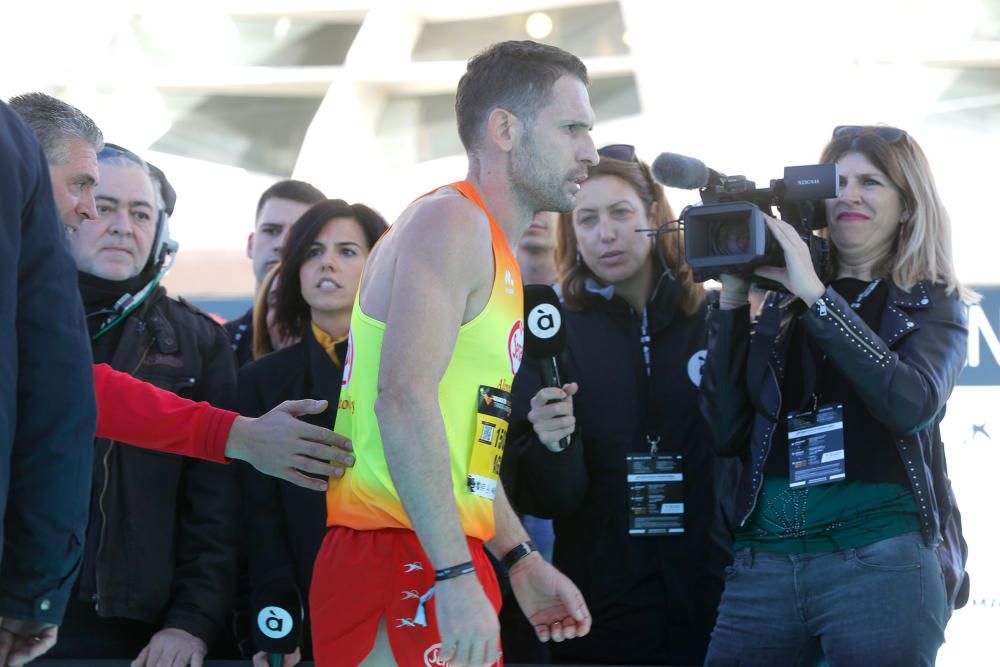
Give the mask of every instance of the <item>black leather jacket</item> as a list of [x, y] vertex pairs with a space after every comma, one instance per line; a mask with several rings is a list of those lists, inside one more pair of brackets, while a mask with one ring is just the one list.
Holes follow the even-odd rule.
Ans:
[[[93, 601], [99, 616], [132, 619], [151, 624], [182, 629], [210, 643], [224, 626], [231, 607], [235, 579], [238, 521], [238, 489], [234, 473], [228, 466], [129, 446], [105, 439], [96, 440], [94, 486], [80, 591], [85, 599]], [[114, 368], [195, 401], [206, 401], [223, 408], [235, 407], [236, 392], [235, 360], [223, 328], [188, 303], [169, 298], [159, 286], [146, 303], [122, 322], [120, 338], [108, 360]]]
[[[959, 515], [950, 486], [939, 426], [945, 412], [945, 404], [964, 366], [967, 347], [967, 311], [956, 295], [946, 295], [943, 286], [923, 281], [908, 292], [891, 283], [877, 332], [872, 330], [831, 287], [806, 311], [798, 298], [769, 298], [752, 334], [748, 307], [710, 311], [708, 353], [703, 372], [701, 407], [713, 434], [715, 451], [721, 456], [740, 456], [744, 465], [735, 507], [736, 523], [744, 525], [755, 508], [776, 422], [781, 410], [783, 376], [789, 336], [784, 336], [793, 317], [800, 317], [809, 335], [850, 380], [872, 415], [893, 434], [918, 508], [923, 538], [929, 546], [945, 540], [947, 550], [958, 549], [965, 554]], [[963, 557], [944, 569], [949, 586], [967, 587]], [[751, 380], [747, 371], [751, 349], [754, 358], [767, 360], [764, 371]], [[760, 331], [760, 323], [778, 320], [768, 309], [780, 309], [780, 322], [775, 331]], [[939, 551], [943, 563], [952, 559]]]

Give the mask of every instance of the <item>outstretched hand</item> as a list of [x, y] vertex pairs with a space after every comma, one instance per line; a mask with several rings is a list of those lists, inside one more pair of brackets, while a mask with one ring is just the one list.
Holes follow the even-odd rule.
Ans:
[[260, 418], [237, 417], [227, 439], [225, 452], [228, 457], [248, 462], [261, 472], [288, 481], [301, 487], [317, 491], [326, 491], [327, 482], [303, 473], [333, 477], [342, 477], [346, 468], [354, 465], [351, 441], [332, 431], [297, 419], [300, 415], [321, 413], [328, 407], [325, 400], [308, 400], [284, 401]]
[[551, 640], [557, 642], [587, 635], [591, 626], [591, 616], [579, 590], [568, 578], [535, 552], [525, 557], [514, 565], [509, 574], [511, 586], [519, 605], [533, 627], [539, 640], [545, 642]]

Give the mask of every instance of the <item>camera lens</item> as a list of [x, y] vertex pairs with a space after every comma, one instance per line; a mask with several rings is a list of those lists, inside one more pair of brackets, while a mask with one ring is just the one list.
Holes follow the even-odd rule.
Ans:
[[750, 233], [746, 218], [742, 216], [737, 217], [728, 216], [729, 220], [720, 220], [713, 225], [709, 235], [709, 241], [712, 255], [718, 256], [746, 254], [750, 252]]

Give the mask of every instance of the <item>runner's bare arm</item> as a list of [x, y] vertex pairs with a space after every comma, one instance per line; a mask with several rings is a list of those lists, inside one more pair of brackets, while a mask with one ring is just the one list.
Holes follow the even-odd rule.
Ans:
[[492, 278], [492, 254], [485, 217], [481, 226], [466, 217], [469, 210], [458, 202], [437, 202], [423, 207], [406, 225], [395, 240], [399, 249], [384, 333], [375, 410], [392, 479], [424, 549], [438, 570], [470, 559], [456, 507], [445, 428], [439, 406], [437, 388], [448, 365], [471, 296]]
[[497, 559], [501, 558], [517, 545], [528, 539], [528, 535], [518, 517], [511, 506], [502, 484], [498, 484], [497, 495], [494, 504], [494, 512], [496, 531], [494, 538], [487, 542], [486, 546]]
[[[463, 201], [426, 207], [394, 233], [404, 233], [394, 239], [400, 249], [396, 263], [383, 343], [375, 408], [389, 470], [400, 498], [421, 543], [436, 570], [472, 560], [456, 507], [445, 428], [438, 401], [438, 387], [450, 360], [460, 326], [469, 315], [469, 302], [480, 302], [483, 291], [492, 284], [493, 264], [488, 224], [478, 209], [470, 211]], [[498, 619], [475, 574], [466, 574], [435, 584], [436, 612], [444, 657], [455, 665], [489, 665], [496, 657], [499, 633]]]
[[[582, 595], [574, 583], [534, 551], [523, 557], [510, 569], [509, 576], [512, 589], [522, 611], [533, 627], [539, 640], [544, 642], [550, 639], [557, 642], [586, 635], [590, 629], [591, 617]], [[529, 538], [500, 484], [494, 506], [496, 526], [496, 536], [486, 544], [496, 558], [501, 559], [513, 548]]]

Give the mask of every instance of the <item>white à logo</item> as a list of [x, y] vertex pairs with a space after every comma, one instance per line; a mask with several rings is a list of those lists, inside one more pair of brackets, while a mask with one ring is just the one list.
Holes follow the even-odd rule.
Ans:
[[291, 614], [286, 610], [280, 607], [273, 606], [269, 606], [262, 609], [257, 616], [257, 620], [258, 628], [263, 635], [272, 639], [279, 639], [287, 636], [291, 633], [294, 623]]
[[707, 350], [703, 349], [698, 351], [690, 357], [687, 366], [687, 371], [690, 379], [696, 387], [700, 387], [704, 362], [707, 356]]
[[546, 339], [550, 338], [558, 332], [561, 326], [561, 315], [558, 308], [551, 304], [547, 303], [542, 303], [535, 306], [528, 315], [528, 328], [531, 334], [539, 338]]

